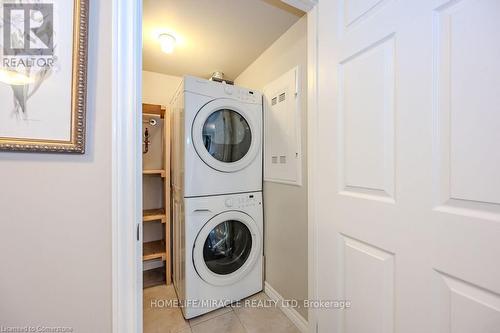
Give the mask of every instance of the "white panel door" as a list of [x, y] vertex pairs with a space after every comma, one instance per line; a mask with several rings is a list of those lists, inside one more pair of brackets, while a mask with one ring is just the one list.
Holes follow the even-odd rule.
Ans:
[[324, 300], [350, 300], [351, 308], [344, 310], [323, 309], [318, 312], [318, 332], [373, 333], [500, 333], [500, 0], [326, 0], [319, 3], [319, 109], [314, 140], [317, 145], [312, 176], [317, 220], [317, 295]]

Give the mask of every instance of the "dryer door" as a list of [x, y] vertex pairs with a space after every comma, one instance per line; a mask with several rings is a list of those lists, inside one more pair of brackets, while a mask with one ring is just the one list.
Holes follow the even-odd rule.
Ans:
[[197, 272], [202, 279], [208, 283], [213, 285], [220, 286], [232, 284], [242, 279], [253, 267], [261, 254], [261, 236], [258, 228], [254, 220], [246, 214], [236, 211], [228, 211], [215, 216], [205, 224], [198, 234], [193, 250], [193, 261]]
[[218, 99], [208, 103], [200, 109], [195, 118], [192, 129], [192, 138], [195, 149], [202, 160], [213, 169], [224, 172], [236, 172], [248, 166], [255, 158], [259, 150], [261, 134], [260, 125], [254, 123], [243, 104], [233, 100], [227, 99]]

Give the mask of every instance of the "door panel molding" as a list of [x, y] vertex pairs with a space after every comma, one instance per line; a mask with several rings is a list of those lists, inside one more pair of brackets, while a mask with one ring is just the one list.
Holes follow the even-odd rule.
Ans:
[[[493, 152], [487, 143], [500, 142], [500, 133], [496, 124], [496, 110], [488, 105], [500, 105], [500, 98], [495, 87], [492, 83], [500, 73], [492, 64], [497, 62], [497, 54], [500, 54], [500, 48], [481, 40], [478, 36], [492, 36], [500, 27], [497, 17], [488, 13], [487, 6], [475, 6], [476, 2], [468, 0], [453, 0], [445, 3], [434, 11], [434, 49], [433, 108], [435, 161], [434, 165], [436, 177], [436, 210], [449, 213], [484, 219], [500, 221], [500, 177], [497, 176], [500, 163], [500, 155]], [[492, 69], [486, 72], [480, 71], [471, 63], [481, 64]], [[485, 22], [480, 27], [476, 23], [479, 19]], [[464, 47], [471, 51], [464, 54]], [[493, 7], [497, 2], [489, 0]], [[475, 24], [477, 27], [468, 33]]]
[[496, 332], [500, 326], [500, 295], [492, 291], [483, 288], [458, 278], [436, 270], [437, 274], [441, 277], [443, 291], [440, 292], [447, 297], [442, 297], [445, 301], [441, 303], [442, 308], [441, 313], [447, 314], [443, 317], [450, 318], [443, 323], [443, 332], [458, 333], [477, 332]]
[[371, 15], [380, 7], [386, 2], [391, 0], [362, 0], [364, 1], [342, 0], [341, 5], [340, 12], [342, 16], [342, 20], [344, 29], [348, 29], [365, 19]]
[[340, 194], [363, 198], [383, 201], [391, 203], [395, 203], [395, 113], [395, 35], [391, 34], [339, 62], [339, 77], [338, 138], [339, 161], [337, 166], [339, 175]]
[[[355, 332], [394, 333], [395, 278], [395, 254], [342, 234], [340, 234], [340, 261], [339, 274], [342, 286], [341, 298], [351, 302], [352, 307], [343, 314], [340, 332], [346, 333]], [[371, 303], [378, 303], [379, 305], [376, 309], [372, 308]]]

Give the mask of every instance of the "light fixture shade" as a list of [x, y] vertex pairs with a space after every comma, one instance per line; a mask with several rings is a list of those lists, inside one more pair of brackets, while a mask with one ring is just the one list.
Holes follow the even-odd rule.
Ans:
[[173, 52], [175, 48], [176, 40], [176, 38], [175, 37], [169, 34], [161, 34], [159, 37], [161, 47], [162, 51], [168, 54], [174, 53]]

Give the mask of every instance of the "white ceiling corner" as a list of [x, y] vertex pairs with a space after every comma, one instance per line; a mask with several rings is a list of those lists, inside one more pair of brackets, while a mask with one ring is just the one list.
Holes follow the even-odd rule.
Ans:
[[313, 8], [317, 3], [317, 0], [280, 0], [283, 2], [289, 5], [299, 9], [305, 12], [307, 12]]
[[[178, 76], [187, 74], [208, 78], [213, 71], [223, 71], [228, 79], [234, 79], [302, 16], [303, 12], [278, 0], [144, 0], [143, 39], [143, 70]], [[157, 38], [158, 34], [164, 32], [171, 32], [178, 40], [178, 44], [173, 54], [166, 54], [161, 51]]]

